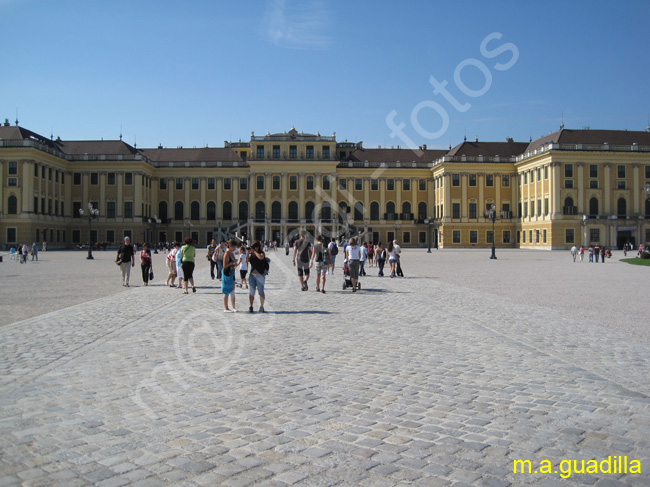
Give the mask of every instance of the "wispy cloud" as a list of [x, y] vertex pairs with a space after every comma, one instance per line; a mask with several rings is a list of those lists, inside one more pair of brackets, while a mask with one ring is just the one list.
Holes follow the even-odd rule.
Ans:
[[277, 47], [295, 49], [311, 49], [322, 50], [328, 48], [332, 39], [327, 33], [330, 26], [330, 14], [324, 2], [319, 0], [305, 0], [301, 1], [291, 0], [268, 0], [266, 10], [263, 18], [262, 35]]

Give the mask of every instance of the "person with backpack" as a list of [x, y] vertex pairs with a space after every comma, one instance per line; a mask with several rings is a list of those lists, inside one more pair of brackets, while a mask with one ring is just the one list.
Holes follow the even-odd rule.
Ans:
[[325, 294], [325, 286], [327, 269], [329, 268], [329, 263], [331, 259], [331, 256], [329, 248], [323, 244], [323, 235], [317, 235], [315, 244], [313, 250], [310, 265], [310, 269], [316, 261], [316, 291]]
[[386, 250], [382, 247], [382, 243], [378, 241], [375, 251], [375, 260], [377, 265], [379, 269], [378, 276], [383, 277], [384, 275], [384, 267], [386, 260]]
[[302, 291], [308, 291], [308, 281], [310, 273], [310, 262], [312, 255], [312, 246], [306, 235], [307, 235], [307, 231], [303, 230], [300, 232], [301, 238], [294, 243], [293, 266], [297, 267], [297, 271]]
[[332, 276], [334, 273], [335, 264], [336, 256], [337, 256], [339, 251], [338, 247], [336, 243], [336, 239], [332, 238], [330, 243], [329, 244], [328, 249], [330, 253], [331, 261], [330, 259], [331, 272]]

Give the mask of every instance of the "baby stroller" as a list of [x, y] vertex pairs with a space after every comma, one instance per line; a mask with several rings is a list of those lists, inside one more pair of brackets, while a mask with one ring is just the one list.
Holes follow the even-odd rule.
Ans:
[[[343, 290], [353, 287], [349, 272], [347, 259], [346, 259], [343, 264], [343, 271], [344, 279], [342, 287]], [[359, 281], [357, 281], [357, 287], [356, 285], [357, 290], [361, 290], [361, 285]]]

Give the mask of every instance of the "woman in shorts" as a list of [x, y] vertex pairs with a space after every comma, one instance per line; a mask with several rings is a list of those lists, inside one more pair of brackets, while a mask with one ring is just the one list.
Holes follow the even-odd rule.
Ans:
[[[224, 308], [224, 312], [237, 312], [235, 305], [235, 272], [237, 263], [237, 259], [235, 257], [235, 252], [237, 248], [237, 241], [231, 238], [228, 242], [227, 249], [224, 255], [221, 280], [221, 289], [223, 294]], [[229, 295], [231, 300], [231, 309], [228, 308], [228, 299]]]
[[265, 254], [262, 250], [260, 241], [254, 241], [251, 245], [250, 252], [246, 255], [250, 270], [249, 282], [250, 286], [249, 299], [249, 312], [253, 313], [254, 298], [256, 290], [260, 298], [260, 305], [259, 312], [264, 312], [265, 293], [264, 292], [266, 264], [266, 259]]

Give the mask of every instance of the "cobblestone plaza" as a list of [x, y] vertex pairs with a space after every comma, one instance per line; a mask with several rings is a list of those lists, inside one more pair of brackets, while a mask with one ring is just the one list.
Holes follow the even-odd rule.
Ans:
[[[164, 252], [154, 256], [155, 280], [147, 287], [141, 286], [137, 266], [131, 276], [132, 288], [123, 289], [112, 251], [96, 251], [89, 262], [84, 251], [40, 252], [38, 261], [22, 265], [3, 257], [0, 329], [0, 486], [159, 486], [335, 485], [348, 486], [637, 486], [650, 485], [650, 333], [648, 325], [649, 268], [621, 263], [622, 251], [603, 264], [573, 263], [568, 252], [498, 250], [496, 261], [489, 259], [489, 250], [444, 250], [408, 249], [403, 252], [404, 279], [378, 278], [374, 267], [361, 280], [362, 292], [343, 291], [340, 267], [327, 279], [327, 295], [316, 294], [312, 275], [309, 292], [301, 292], [290, 258], [280, 251], [268, 253], [272, 260], [267, 286], [266, 314], [248, 314], [246, 292], [237, 290], [238, 314], [224, 314], [218, 281], [209, 280], [209, 267], [200, 250], [195, 275], [198, 293], [186, 295], [164, 286]], [[561, 461], [604, 460], [618, 456], [640, 462], [642, 473], [587, 472], [561, 476]], [[513, 473], [514, 460], [530, 460], [534, 471], [545, 459], [552, 463], [555, 473]]]

